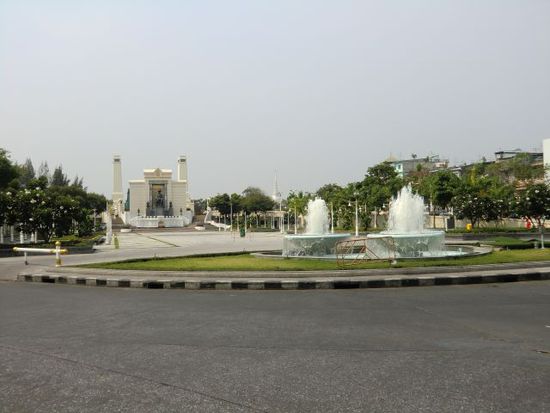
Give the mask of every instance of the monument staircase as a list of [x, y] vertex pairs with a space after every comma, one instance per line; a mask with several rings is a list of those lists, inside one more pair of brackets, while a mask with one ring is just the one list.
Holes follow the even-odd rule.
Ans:
[[120, 232], [120, 231], [124, 224], [123, 219], [118, 216], [112, 218], [112, 228], [113, 232]]
[[[185, 227], [151, 228], [138, 228], [132, 227], [133, 231], [138, 232], [198, 232], [195, 228], [197, 226], [203, 226], [205, 229], [205, 231], [218, 231], [218, 228], [210, 224], [204, 224], [205, 215], [203, 214], [201, 215], [197, 215], [193, 217], [193, 222]], [[113, 218], [113, 229], [115, 232], [115, 222]], [[122, 221], [121, 224], [122, 227]], [[119, 229], [116, 230], [119, 231]]]

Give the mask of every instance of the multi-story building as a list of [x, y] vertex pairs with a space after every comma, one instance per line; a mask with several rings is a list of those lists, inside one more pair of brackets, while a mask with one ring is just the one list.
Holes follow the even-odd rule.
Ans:
[[418, 157], [413, 154], [410, 159], [405, 159], [399, 160], [391, 156], [386, 161], [392, 165], [400, 177], [405, 177], [412, 173], [420, 170], [429, 171], [433, 171], [447, 168], [448, 164], [448, 160], [443, 160], [437, 155], [432, 155], [424, 157]]

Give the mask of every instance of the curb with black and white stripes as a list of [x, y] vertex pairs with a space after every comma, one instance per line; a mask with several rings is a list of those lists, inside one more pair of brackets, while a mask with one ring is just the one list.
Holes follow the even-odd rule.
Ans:
[[18, 281], [104, 287], [167, 289], [210, 290], [295, 290], [318, 289], [352, 289], [409, 287], [476, 284], [550, 280], [550, 270], [544, 269], [539, 270], [531, 269], [527, 271], [503, 272], [495, 274], [477, 274], [473, 273], [459, 274], [449, 274], [418, 276], [360, 277], [324, 279], [267, 279], [263, 280], [253, 279], [136, 279], [125, 277], [96, 277], [77, 275], [62, 275], [22, 273], [18, 275]]

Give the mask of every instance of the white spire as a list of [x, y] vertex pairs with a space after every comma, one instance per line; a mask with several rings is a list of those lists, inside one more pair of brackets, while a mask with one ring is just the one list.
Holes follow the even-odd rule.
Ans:
[[278, 185], [277, 177], [277, 173], [275, 170], [274, 184], [272, 198], [274, 201], [279, 202], [281, 201], [282, 196], [279, 190]]

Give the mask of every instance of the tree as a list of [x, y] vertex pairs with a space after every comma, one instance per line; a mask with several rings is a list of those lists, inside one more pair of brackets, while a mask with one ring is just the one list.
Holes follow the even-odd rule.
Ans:
[[304, 214], [307, 208], [308, 202], [313, 198], [312, 195], [306, 192], [300, 191], [295, 192], [291, 190], [287, 198], [287, 204], [290, 209], [296, 210], [298, 214]]
[[303, 227], [303, 216], [305, 215], [308, 203], [312, 198], [311, 194], [300, 191], [294, 192], [296, 191], [291, 191], [287, 198], [287, 205], [292, 214], [298, 214], [293, 218], [297, 221], [297, 216], [301, 216], [301, 223]]
[[201, 215], [199, 214], [204, 214], [206, 210], [206, 206], [207, 202], [206, 200], [201, 198], [202, 199], [197, 199], [193, 201], [194, 203], [194, 209], [196, 214]]
[[19, 229], [26, 233], [32, 233], [38, 231], [45, 240], [49, 241], [52, 235], [62, 236], [78, 231], [78, 235], [89, 235], [93, 229], [92, 213], [94, 209], [98, 213], [104, 210], [107, 201], [103, 195], [88, 192], [80, 185], [57, 186], [55, 185], [49, 186], [47, 177], [43, 175], [36, 178], [30, 179], [26, 187], [16, 191], [10, 190], [1, 193], [0, 218], [9, 224], [17, 224]]
[[472, 226], [476, 226], [481, 219], [485, 219], [490, 220], [493, 206], [491, 198], [485, 195], [478, 195], [466, 192], [454, 197], [452, 202], [455, 214], [460, 219], [466, 218], [471, 221]]
[[96, 214], [103, 212], [106, 208], [107, 200], [104, 195], [92, 192], [85, 192], [85, 198], [83, 202], [84, 207], [91, 211], [95, 210]]
[[14, 225], [17, 221], [17, 217], [16, 198], [17, 192], [13, 190], [8, 190], [2, 193], [4, 194], [3, 198], [5, 201], [5, 205], [3, 201], [4, 209], [3, 207], [4, 212], [3, 216], [5, 217], [3, 222], [9, 225]]
[[8, 187], [11, 182], [18, 177], [18, 169], [12, 162], [9, 155], [9, 152], [2, 148], [0, 148], [0, 190]]
[[388, 205], [392, 197], [401, 189], [405, 182], [398, 174], [393, 166], [388, 162], [383, 162], [372, 167], [368, 168], [364, 179], [360, 182], [348, 184], [340, 194], [340, 204], [338, 209], [339, 215], [339, 222], [345, 223], [346, 227], [351, 226], [354, 219], [354, 211], [350, 211], [349, 202], [355, 202], [356, 199], [361, 208], [361, 217], [364, 227], [369, 226], [371, 210], [375, 212], [375, 217], [377, 217], [379, 211]]
[[513, 186], [505, 179], [494, 174], [490, 173], [492, 165], [475, 164], [462, 179], [457, 195], [452, 202], [456, 214], [459, 218], [466, 217], [472, 222], [472, 225], [478, 224], [481, 219], [488, 221], [495, 220], [500, 220], [510, 214], [510, 205], [514, 190]]
[[19, 181], [21, 185], [21, 186], [26, 187], [29, 185], [30, 181], [36, 178], [36, 176], [34, 168], [32, 162], [30, 158], [27, 158], [24, 164], [19, 166]]
[[49, 183], [51, 177], [50, 174], [49, 167], [47, 162], [44, 162], [40, 164], [37, 175], [40, 177], [46, 177]]
[[274, 201], [268, 196], [260, 189], [256, 187], [248, 187], [243, 191], [242, 196], [241, 203], [242, 209], [248, 213], [257, 212], [264, 212], [270, 210], [274, 208]]
[[399, 176], [391, 164], [387, 162], [383, 162], [368, 169], [364, 179], [358, 186], [361, 198], [367, 203], [370, 208], [381, 208], [390, 201], [391, 197], [395, 195], [404, 185], [404, 181]]
[[316, 191], [316, 195], [324, 200], [327, 204], [332, 202], [333, 204], [337, 200], [342, 190], [342, 187], [336, 184], [326, 184], [321, 187]]
[[502, 183], [494, 182], [488, 191], [488, 196], [492, 199], [493, 203], [492, 209], [489, 215], [489, 217], [493, 220], [499, 221], [509, 216], [512, 212], [512, 204], [514, 197], [514, 193], [515, 191], [513, 186], [507, 183]]
[[[83, 189], [85, 189], [84, 187], [83, 178], [79, 178], [76, 174], [71, 184], [71, 186], [74, 186], [79, 187]], [[128, 190], [129, 192], [129, 189]], [[128, 197], [129, 199], [129, 196]]]
[[51, 181], [51, 185], [54, 186], [67, 186], [71, 183], [67, 176], [63, 171], [62, 165], [58, 165], [60, 166], [56, 167], [52, 175]]
[[55, 232], [55, 235], [59, 237], [73, 232], [73, 222], [78, 222], [76, 223], [84, 222], [89, 215], [89, 210], [80, 208], [78, 202], [70, 197], [58, 194], [57, 196], [52, 196], [51, 206], [53, 214], [53, 220]]
[[15, 220], [18, 224], [19, 230], [25, 233], [32, 233], [38, 230], [41, 226], [40, 219], [40, 209], [45, 205], [45, 194], [43, 188], [37, 186], [35, 187], [26, 188], [17, 192], [13, 200], [14, 216]]
[[4, 224], [6, 222], [9, 209], [8, 208], [10, 200], [8, 196], [5, 192], [0, 191], [0, 230], [2, 229], [1, 228]]
[[440, 208], [445, 209], [450, 205], [454, 196], [457, 195], [461, 185], [460, 179], [450, 171], [446, 170], [442, 170], [429, 175], [418, 184], [418, 193], [435, 206]]
[[242, 209], [242, 199], [241, 195], [240, 195], [236, 193], [232, 193], [230, 196], [230, 206], [233, 213], [237, 213], [241, 211]]
[[231, 201], [230, 196], [226, 193], [222, 194], [218, 194], [210, 199], [209, 204], [210, 206], [215, 208], [223, 215], [229, 214], [231, 211]]
[[432, 207], [431, 212], [433, 215], [433, 224], [435, 228], [436, 208], [447, 209], [450, 205], [453, 197], [457, 195], [461, 186], [461, 182], [459, 178], [449, 170], [442, 170], [433, 173], [429, 173], [422, 177], [416, 182], [412, 182], [414, 188], [424, 197], [425, 201], [430, 203]]
[[536, 224], [540, 231], [541, 247], [544, 248], [544, 227], [546, 219], [550, 216], [550, 187], [546, 184], [529, 184], [526, 189], [517, 195], [515, 208], [518, 214], [524, 217], [532, 223], [536, 223]]
[[422, 164], [416, 164], [416, 170], [409, 172], [405, 179], [404, 178], [405, 183], [411, 184], [412, 188], [420, 193], [421, 193], [422, 185], [429, 181], [432, 175], [428, 169], [424, 168]]

